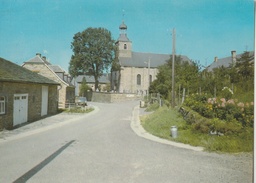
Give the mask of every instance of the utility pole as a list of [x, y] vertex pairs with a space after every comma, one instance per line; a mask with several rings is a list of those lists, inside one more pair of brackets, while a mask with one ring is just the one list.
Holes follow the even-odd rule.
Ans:
[[150, 58], [149, 56], [148, 65], [148, 82], [149, 80], [148, 85], [149, 83], [148, 88], [148, 95], [149, 95], [150, 81]]
[[175, 78], [174, 80], [175, 74], [175, 66], [174, 68], [175, 60], [175, 43], [176, 45], [175, 38], [175, 33], [176, 35], [175, 30], [175, 28], [173, 28], [172, 39], [173, 39], [172, 48], [172, 98], [171, 105], [174, 109], [175, 105]]
[[148, 68], [148, 86], [147, 97], [149, 100], [149, 94], [150, 80], [150, 56], [149, 59], [147, 62], [143, 62], [147, 64]]

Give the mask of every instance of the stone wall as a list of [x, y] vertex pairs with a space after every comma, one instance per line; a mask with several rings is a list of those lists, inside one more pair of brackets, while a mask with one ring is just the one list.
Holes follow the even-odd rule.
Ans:
[[[0, 96], [4, 96], [6, 101], [5, 107], [6, 109], [6, 113], [1, 115], [0, 116], [0, 130], [4, 129], [12, 129], [13, 127], [13, 116], [14, 98], [14, 94], [28, 94], [28, 122], [32, 122], [41, 118], [41, 112], [42, 90], [42, 86], [44, 86], [40, 84], [24, 83], [17, 83], [5, 82], [1, 82], [0, 85]], [[56, 114], [58, 109], [58, 104], [57, 85], [48, 85], [48, 115]]]
[[140, 98], [141, 97], [134, 94], [117, 93], [109, 93], [97, 92], [93, 92], [92, 97], [92, 102], [95, 102], [110, 103], [122, 102], [126, 101], [139, 100]]

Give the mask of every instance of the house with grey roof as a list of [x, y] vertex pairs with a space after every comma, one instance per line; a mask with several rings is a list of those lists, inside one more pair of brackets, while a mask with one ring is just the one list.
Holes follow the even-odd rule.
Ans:
[[33, 72], [13, 63], [2, 58], [0, 58], [0, 130], [5, 129], [11, 129], [24, 123], [32, 122], [41, 118], [46, 115], [51, 115], [57, 113], [58, 105], [58, 90], [59, 83]]
[[[85, 78], [87, 85], [92, 89], [90, 90], [95, 91], [95, 80], [94, 76], [86, 75], [80, 75], [72, 79], [72, 82], [75, 86], [76, 87], [75, 92], [76, 96], [79, 96], [80, 87], [82, 83], [83, 79], [84, 78]], [[107, 85], [109, 84], [110, 86], [110, 79], [108, 74], [103, 74], [99, 79], [99, 87], [100, 91], [105, 92], [106, 90]]]
[[[165, 64], [169, 60], [171, 56], [170, 54], [145, 53], [139, 52], [134, 52], [132, 49], [132, 43], [127, 36], [127, 25], [123, 22], [119, 27], [120, 33], [118, 40], [117, 39], [116, 44], [119, 50], [118, 55], [119, 63], [121, 67], [121, 70], [112, 73], [111, 78], [112, 88], [116, 91], [122, 93], [129, 93], [144, 94], [148, 93], [148, 90], [151, 82], [155, 80], [158, 72], [158, 67]], [[190, 59], [186, 56], [181, 55], [181, 58], [185, 61], [190, 61]]]
[[71, 82], [71, 76], [66, 72], [59, 66], [57, 65], [53, 65], [48, 61], [47, 61], [45, 56], [41, 56], [41, 54], [37, 52], [36, 56], [23, 63], [22, 67], [23, 67], [32, 71], [48, 78], [60, 84], [59, 88], [58, 89], [58, 93], [59, 99], [58, 97], [59, 108], [65, 108], [70, 103], [74, 103], [75, 101], [75, 87]]
[[[235, 65], [238, 58], [239, 59], [240, 59], [243, 53], [239, 54], [236, 53], [236, 51], [231, 51], [231, 55], [230, 56], [218, 59], [217, 55], [216, 57], [215, 57], [213, 62], [205, 69], [210, 72], [214, 70], [213, 69], [221, 67], [223, 67], [227, 68]], [[250, 56], [254, 55], [254, 52], [252, 51], [250, 52], [249, 53]]]

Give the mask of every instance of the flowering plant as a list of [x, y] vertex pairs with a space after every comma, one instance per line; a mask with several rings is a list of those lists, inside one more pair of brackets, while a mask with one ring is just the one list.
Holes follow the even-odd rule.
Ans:
[[227, 100], [226, 98], [212, 98], [206, 97], [208, 96], [204, 94], [202, 95], [194, 94], [189, 97], [185, 100], [184, 105], [189, 107], [193, 110], [197, 112], [201, 115], [207, 118], [218, 118], [227, 122], [234, 121], [234, 120], [240, 123], [244, 126], [248, 126], [253, 127], [254, 119], [254, 106], [253, 102], [249, 103], [238, 102], [237, 100], [231, 99]]

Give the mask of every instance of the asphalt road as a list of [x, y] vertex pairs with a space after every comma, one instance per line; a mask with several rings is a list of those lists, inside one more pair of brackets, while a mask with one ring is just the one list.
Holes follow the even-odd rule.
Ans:
[[139, 136], [132, 130], [131, 125], [132, 116], [134, 107], [140, 102], [126, 102], [110, 104], [94, 103], [97, 108], [92, 114], [68, 116], [71, 119], [61, 119], [61, 121], [55, 124], [42, 127], [38, 126], [28, 132], [20, 130], [18, 132], [0, 140], [0, 182], [6, 183], [11, 182], [52, 182], [56, 183], [61, 182], [110, 183], [199, 183], [229, 183], [248, 183], [252, 182], [252, 155], [248, 154], [240, 154], [234, 155], [220, 154], [196, 151], [177, 147], [152, 141]]

